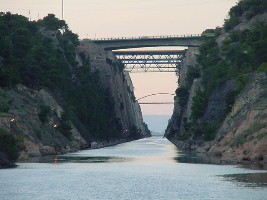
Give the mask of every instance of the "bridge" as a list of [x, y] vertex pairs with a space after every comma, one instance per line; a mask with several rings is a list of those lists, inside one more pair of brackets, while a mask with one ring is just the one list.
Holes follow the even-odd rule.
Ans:
[[139, 102], [138, 104], [146, 105], [150, 104], [151, 105], [161, 105], [172, 104], [173, 106], [174, 102]]
[[151, 50], [129, 51], [124, 51], [126, 50], [121, 51], [115, 50], [117, 51], [113, 51], [113, 52], [118, 59], [123, 63], [125, 67], [125, 71], [132, 72], [175, 72], [177, 71], [177, 67], [181, 65], [186, 51], [184, 50]]
[[146, 105], [151, 104], [157, 105], [172, 104], [173, 106], [174, 102], [175, 101], [171, 102], [140, 102], [141, 99], [145, 99], [145, 98], [157, 95], [168, 95], [175, 96], [175, 94], [169, 93], [154, 93], [152, 94], [151, 94], [141, 97], [137, 99], [139, 105], [140, 104]]
[[132, 37], [110, 38], [85, 39], [84, 38], [83, 42], [89, 41], [94, 43], [108, 51], [122, 49], [137, 48], [148, 47], [169, 46], [195, 47], [199, 47], [201, 43], [202, 38], [205, 37], [210, 37], [207, 35], [193, 34], [191, 35], [180, 35], [158, 36], [152, 36]]
[[199, 47], [201, 44], [203, 38], [216, 36], [212, 33], [205, 33], [203, 34], [180, 35], [158, 36], [152, 36], [130, 37], [110, 38], [84, 39], [83, 42], [93, 42], [107, 51], [112, 51], [122, 63], [126, 66], [124, 71], [133, 72], [177, 72], [179, 66], [183, 63], [183, 59], [185, 55], [185, 51], [179, 51], [175, 50], [171, 51], [162, 50], [154, 51], [130, 51], [124, 50], [131, 48], [154, 47], [174, 46], [187, 47]]

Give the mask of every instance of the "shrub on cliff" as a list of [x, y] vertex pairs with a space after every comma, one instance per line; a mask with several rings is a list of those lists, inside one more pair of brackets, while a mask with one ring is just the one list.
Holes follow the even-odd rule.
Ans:
[[3, 112], [4, 113], [8, 113], [10, 109], [10, 105], [5, 103], [1, 102], [0, 107], [0, 113]]
[[201, 76], [200, 73], [200, 67], [198, 66], [188, 66], [188, 71], [186, 75], [186, 87], [189, 88], [192, 84], [194, 79], [199, 78]]
[[254, 16], [260, 14], [261, 14], [267, 11], [267, 1], [265, 0], [240, 0], [237, 4], [237, 5], [231, 8], [229, 12], [229, 18], [225, 20], [225, 22], [224, 27], [226, 31], [228, 31], [235, 27], [236, 25], [240, 23], [241, 19], [241, 17], [245, 17], [246, 19], [250, 19]]
[[38, 24], [43, 27], [47, 29], [48, 30], [50, 30], [55, 31], [68, 29], [68, 26], [64, 20], [60, 20], [56, 18], [54, 14], [49, 14], [41, 20], [38, 20]]
[[193, 98], [192, 112], [191, 115], [192, 120], [195, 121], [200, 118], [202, 117], [205, 112], [206, 107], [207, 103], [207, 95], [203, 90], [202, 92], [199, 88], [196, 92], [196, 94]]
[[71, 130], [72, 130], [71, 124], [69, 118], [66, 113], [62, 113], [61, 118], [58, 125], [57, 124], [56, 130], [60, 131], [62, 134], [70, 140], [72, 139], [72, 134]]
[[44, 123], [48, 122], [48, 118], [51, 113], [51, 111], [50, 107], [43, 105], [40, 106], [40, 112], [39, 110], [38, 116], [40, 120], [42, 123], [42, 124], [46, 124]]
[[[78, 67], [75, 59], [76, 55], [76, 48], [79, 44], [78, 36], [70, 31], [64, 20], [57, 19], [52, 13], [37, 22], [33, 21], [29, 21], [26, 17], [9, 13], [0, 13], [0, 56], [1, 60], [0, 81], [0, 87], [11, 89], [18, 84], [22, 84], [35, 89], [39, 89], [45, 87], [52, 91], [55, 97], [59, 99], [65, 111], [69, 112], [69, 118], [75, 125], [86, 139], [90, 139], [91, 135], [97, 138], [114, 137], [118, 137], [121, 131], [121, 127], [115, 113], [115, 103], [108, 89], [101, 86], [99, 75], [97, 71], [92, 72], [88, 60], [83, 63], [83, 66]], [[41, 107], [39, 115], [40, 120], [45, 123], [49, 114], [47, 109]], [[62, 122], [61, 129], [61, 133], [70, 138], [69, 123]], [[116, 67], [121, 71], [124, 69], [121, 63], [116, 63]]]
[[210, 140], [214, 137], [215, 129], [219, 126], [220, 120], [215, 126], [206, 126], [203, 117], [210, 97], [218, 87], [223, 86], [227, 81], [232, 80], [236, 81], [237, 89], [228, 94], [225, 100], [225, 109], [226, 113], [230, 112], [235, 100], [235, 98], [244, 88], [249, 81], [250, 73], [266, 72], [267, 54], [267, 22], [261, 21], [255, 22], [249, 29], [241, 30], [232, 30], [239, 22], [241, 16], [249, 18], [267, 11], [267, 1], [263, 0], [241, 0], [237, 6], [233, 7], [229, 13], [229, 19], [225, 22], [224, 27], [229, 33], [228, 37], [219, 45], [217, 43], [217, 37], [211, 38], [205, 38], [200, 48], [200, 53], [197, 59], [202, 68], [203, 91], [197, 91], [196, 95], [193, 99], [191, 118], [205, 133], [204, 138], [206, 140]]
[[0, 152], [2, 152], [6, 154], [10, 160], [14, 161], [18, 158], [19, 154], [18, 139], [17, 141], [16, 137], [4, 129], [0, 128]]
[[179, 104], [182, 109], [185, 107], [188, 100], [189, 94], [188, 89], [184, 87], [180, 87], [176, 89], [175, 93], [178, 98], [179, 98], [178, 100]]

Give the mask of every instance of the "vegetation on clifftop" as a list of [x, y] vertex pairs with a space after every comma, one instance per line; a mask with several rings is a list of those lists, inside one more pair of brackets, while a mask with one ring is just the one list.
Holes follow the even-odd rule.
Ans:
[[265, 0], [240, 0], [237, 5], [231, 8], [229, 12], [229, 18], [225, 20], [224, 29], [227, 31], [229, 31], [241, 22], [241, 18], [243, 17], [247, 19], [251, 19], [252, 17], [257, 15], [262, 14], [267, 11], [267, 1]]
[[[116, 118], [114, 107], [114, 101], [108, 89], [101, 86], [99, 79], [99, 73], [91, 71], [90, 63], [86, 62], [83, 66], [77, 67], [76, 56], [76, 48], [79, 44], [78, 36], [70, 31], [65, 21], [57, 19], [52, 13], [38, 21], [29, 21], [26, 17], [9, 13], [0, 13], [0, 87], [7, 89], [12, 89], [18, 84], [23, 84], [34, 89], [48, 88], [61, 103], [65, 111], [64, 115], [58, 120], [60, 124], [56, 129], [60, 132], [67, 138], [71, 139], [70, 131], [71, 127], [68, 121], [72, 121], [85, 138], [89, 140], [93, 138], [103, 139], [119, 137], [121, 130], [120, 120]], [[48, 122], [47, 118], [54, 112], [48, 108], [40, 107], [39, 119], [44, 124]], [[3, 111], [8, 112], [8, 108], [3, 105], [0, 108]]]

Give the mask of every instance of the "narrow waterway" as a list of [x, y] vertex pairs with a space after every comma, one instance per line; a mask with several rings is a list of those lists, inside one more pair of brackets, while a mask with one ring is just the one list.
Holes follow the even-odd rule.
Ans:
[[153, 137], [102, 149], [80, 151], [76, 153], [60, 156], [57, 163], [54, 163], [54, 159], [50, 157], [42, 161], [44, 163], [18, 163], [18, 167], [12, 169], [0, 170], [0, 200], [27, 200], [31, 199], [46, 200], [66, 200], [101, 199], [105, 200], [134, 199], [138, 200], [147, 199], [165, 200], [184, 199], [196, 199], [251, 200], [257, 200], [267, 199], [267, 171], [245, 169], [238, 166], [189, 163], [181, 163], [180, 158], [184, 157], [170, 142], [160, 137]]

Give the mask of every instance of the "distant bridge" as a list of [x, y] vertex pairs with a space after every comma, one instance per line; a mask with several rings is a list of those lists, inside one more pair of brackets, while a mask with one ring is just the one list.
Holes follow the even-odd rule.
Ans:
[[139, 104], [141, 104], [145, 105], [143, 104], [148, 105], [148, 104], [155, 105], [162, 105], [167, 104], [165, 105], [170, 104], [174, 104], [174, 102], [139, 102]]
[[132, 37], [110, 38], [85, 39], [82, 41], [84, 42], [88, 41], [93, 42], [99, 46], [103, 47], [106, 50], [129, 49], [130, 48], [155, 47], [162, 46], [173, 46], [194, 47], [199, 47], [201, 43], [201, 41], [203, 37], [207, 37], [207, 35], [193, 34], [191, 35], [181, 35], [159, 36], [152, 36]]
[[169, 93], [152, 93], [154, 94], [150, 94], [139, 98], [136, 100], [138, 101], [145, 98], [158, 95], [168, 95], [175, 96], [175, 94]]
[[[152, 93], [154, 94], [150, 94], [139, 98], [136, 100], [138, 101], [145, 98], [152, 96], [159, 95], [168, 95], [175, 96], [175, 94], [169, 93]], [[151, 104], [155, 104], [153, 105], [158, 104], [174, 104], [174, 102], [137, 102], [140, 104], [146, 104], [144, 105]]]

